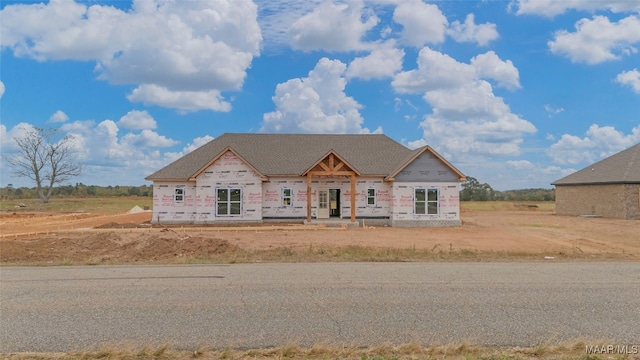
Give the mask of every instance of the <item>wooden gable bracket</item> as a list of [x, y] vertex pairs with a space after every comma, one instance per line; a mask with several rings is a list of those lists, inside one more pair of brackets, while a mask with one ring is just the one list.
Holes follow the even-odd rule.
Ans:
[[355, 200], [356, 184], [356, 176], [362, 175], [357, 170], [332, 150], [331, 150], [303, 173], [302, 176], [306, 176], [307, 180], [307, 221], [311, 222], [311, 204], [312, 200], [311, 196], [312, 184], [312, 178], [315, 176], [345, 176], [350, 178], [350, 201], [351, 215], [350, 213], [351, 222], [355, 222], [355, 218], [356, 204]]
[[268, 177], [263, 174], [230, 147], [227, 147], [223, 150], [211, 160], [190, 177], [188, 181], [196, 181], [197, 176], [201, 174], [209, 167], [222, 157], [222, 156], [228, 152], [232, 153], [237, 157], [247, 166], [258, 175], [261, 179], [261, 181], [268, 181]]
[[353, 174], [360, 175], [360, 173], [356, 170], [350, 164], [344, 160], [332, 150], [324, 156], [305, 171], [302, 175], [303, 176], [311, 174], [313, 176], [349, 176]]

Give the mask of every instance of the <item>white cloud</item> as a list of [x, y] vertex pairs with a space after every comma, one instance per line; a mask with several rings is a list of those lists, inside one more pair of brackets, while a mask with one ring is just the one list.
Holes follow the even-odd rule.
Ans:
[[458, 42], [474, 42], [481, 46], [487, 46], [490, 42], [500, 38], [496, 28], [496, 25], [492, 23], [486, 23], [478, 25], [475, 22], [474, 14], [468, 14], [463, 24], [458, 21], [454, 21], [448, 30], [447, 33]]
[[5, 86], [3, 82], [1, 80], [0, 83], [0, 100], [4, 94], [5, 90]]
[[[209, 135], [206, 135], [202, 137], [197, 137], [190, 143], [185, 146], [181, 151], [177, 152], [167, 152], [163, 154], [164, 162], [163, 166], [178, 159], [182, 157], [205, 144], [214, 139], [215, 138]], [[157, 170], [161, 167], [159, 167], [154, 170]]]
[[570, 165], [582, 164], [586, 165], [597, 161], [611, 155], [640, 142], [640, 126], [633, 128], [630, 134], [626, 135], [613, 127], [609, 126], [600, 127], [598, 124], [591, 125], [583, 138], [573, 135], [565, 134], [554, 144], [549, 149], [547, 153], [556, 163], [561, 164], [572, 164]]
[[428, 145], [427, 141], [424, 139], [419, 139], [417, 140], [411, 141], [407, 143], [406, 144], [406, 145], [408, 148], [413, 150], [424, 146]]
[[[449, 154], [451, 158], [460, 159], [466, 154], [475, 156], [482, 155], [506, 155], [511, 156], [520, 155], [520, 146], [524, 134], [536, 133], [536, 129], [534, 125], [516, 115], [511, 113], [503, 101], [492, 94], [486, 93], [480, 101], [485, 103], [478, 107], [468, 106], [458, 112], [451, 102], [449, 108], [441, 109], [434, 105], [433, 113], [427, 116], [421, 124], [423, 131], [423, 137], [436, 147]], [[446, 97], [460, 95], [460, 91], [456, 92], [438, 91], [438, 94], [428, 94], [432, 97], [438, 96], [446, 102]]]
[[402, 62], [404, 55], [404, 50], [393, 47], [393, 42], [390, 43], [373, 50], [370, 54], [364, 57], [355, 58], [349, 65], [346, 74], [347, 78], [359, 78], [367, 80], [371, 79], [391, 77], [402, 69]]
[[574, 168], [564, 168], [557, 166], [550, 166], [539, 163], [526, 160], [515, 160], [511, 161], [506, 161], [504, 169], [498, 177], [504, 183], [503, 187], [512, 189], [517, 188], [532, 188], [530, 187], [551, 188], [550, 183], [566, 176], [576, 171]]
[[517, 15], [532, 14], [552, 17], [563, 13], [568, 10], [573, 9], [592, 12], [598, 10], [608, 10], [612, 12], [620, 12], [633, 11], [640, 12], [640, 2], [629, 0], [609, 0], [605, 1], [583, 0], [518, 0], [515, 4], [518, 8]]
[[225, 101], [218, 90], [202, 91], [172, 91], [164, 87], [159, 86], [152, 84], [147, 85], [142, 85], [133, 90], [131, 94], [127, 95], [127, 99], [133, 102], [141, 102], [148, 105], [157, 105], [169, 108], [172, 108], [187, 112], [208, 109], [218, 111], [227, 112], [231, 110], [231, 104]]
[[134, 2], [131, 11], [123, 11], [111, 6], [96, 5], [88, 6], [70, 1], [52, 1], [47, 4], [24, 4], [8, 5], [1, 11], [2, 21], [0, 27], [2, 47], [12, 49], [15, 55], [43, 61], [50, 59], [96, 61], [99, 78], [117, 84], [137, 84], [139, 89], [163, 89], [170, 94], [187, 94], [215, 99], [215, 105], [192, 100], [187, 96], [179, 96], [172, 102], [162, 97], [146, 96], [144, 101], [151, 104], [186, 110], [210, 109], [216, 111], [226, 111], [229, 105], [221, 100], [221, 91], [240, 89], [254, 56], [258, 56], [262, 38], [257, 21], [257, 6], [249, 0], [223, 1], [179, 1], [155, 2], [139, 0]]
[[48, 121], [48, 122], [53, 123], [61, 123], [65, 122], [69, 120], [69, 118], [67, 114], [60, 110], [58, 110], [53, 114], [52, 114]]
[[197, 137], [189, 144], [183, 148], [182, 152], [185, 154], [189, 153], [198, 148], [215, 139], [211, 135], [206, 135], [202, 137]]
[[393, 20], [397, 23], [403, 26], [400, 42], [419, 48], [428, 43], [433, 44], [438, 44], [444, 42], [446, 30], [448, 23], [447, 19], [437, 6], [432, 4], [427, 4], [419, 0], [410, 0], [399, 3], [394, 11]]
[[546, 104], [544, 105], [544, 109], [549, 115], [549, 117], [551, 117], [560, 113], [564, 112], [564, 108], [560, 107], [561, 108], [556, 108], [548, 104]]
[[180, 142], [176, 141], [149, 129], [144, 129], [138, 133], [130, 132], [122, 134], [116, 122], [108, 119], [96, 124], [94, 120], [86, 121], [77, 121], [63, 125], [60, 129], [74, 136], [76, 144], [76, 148], [80, 151], [82, 160], [89, 165], [126, 168], [131, 167], [140, 167], [151, 170], [145, 162], [150, 161], [154, 158], [153, 152], [157, 149], [171, 147]]
[[518, 171], [527, 170], [531, 170], [535, 168], [534, 164], [527, 160], [508, 160], [510, 161], [506, 161], [506, 163], [507, 167]]
[[5, 125], [0, 124], [0, 155], [5, 156], [10, 155], [12, 151], [17, 150], [18, 148], [14, 140], [16, 138], [21, 138], [29, 132], [35, 129], [33, 125], [26, 123], [19, 123], [12, 128], [12, 129], [8, 131]]
[[[469, 155], [518, 155], [520, 151], [519, 147], [522, 142], [522, 135], [536, 132], [535, 125], [513, 113], [502, 98], [495, 96], [491, 85], [481, 77], [497, 79], [499, 84], [513, 88], [519, 86], [517, 69], [509, 62], [503, 62], [492, 52], [477, 56], [470, 64], [461, 63], [446, 55], [425, 47], [420, 51], [417, 69], [399, 73], [394, 79], [392, 84], [398, 93], [423, 93], [423, 97], [432, 109], [432, 113], [426, 116], [421, 124], [424, 139], [446, 156], [456, 159]], [[415, 146], [416, 140], [409, 143]]]
[[157, 123], [150, 114], [146, 111], [131, 110], [125, 115], [121, 117], [117, 124], [118, 126], [129, 129], [133, 130], [154, 129], [157, 127]]
[[361, 41], [364, 35], [378, 23], [379, 19], [373, 12], [363, 12], [363, 3], [359, 0], [354, 0], [344, 3], [324, 2], [309, 13], [301, 17], [293, 23], [289, 29], [292, 47], [299, 50], [310, 51], [315, 50], [338, 51], [364, 50], [370, 47]]
[[623, 72], [617, 75], [615, 81], [623, 85], [631, 87], [635, 93], [640, 93], [640, 72], [637, 68], [632, 70]]
[[590, 64], [595, 64], [607, 61], [619, 59], [623, 56], [636, 53], [637, 49], [631, 45], [640, 42], [640, 18], [636, 16], [630, 16], [613, 23], [605, 16], [594, 16], [592, 20], [584, 18], [575, 23], [576, 31], [572, 33], [565, 30], [557, 31], [554, 36], [554, 40], [549, 41], [548, 45], [552, 53], [568, 57], [573, 62], [584, 62]]
[[296, 78], [277, 85], [273, 99], [277, 110], [263, 115], [263, 124], [260, 131], [267, 132], [308, 133], [369, 133], [370, 129], [362, 128], [363, 119], [359, 112], [361, 105], [351, 97], [347, 96], [344, 91], [346, 83], [344, 76], [346, 65], [338, 60], [330, 60], [323, 57], [310, 72], [306, 78]]
[[151, 130], [147, 129], [143, 129], [140, 133], [136, 134], [132, 133], [129, 133], [123, 136], [121, 140], [122, 144], [124, 144], [129, 147], [148, 148], [159, 148], [170, 147], [179, 143], [177, 140], [170, 139]]
[[503, 61], [492, 51], [478, 55], [472, 59], [470, 64], [462, 63], [443, 53], [425, 47], [420, 51], [417, 62], [419, 68], [397, 74], [392, 81], [395, 90], [401, 93], [417, 93], [446, 88], [456, 88], [478, 79], [489, 79], [496, 80], [498, 85], [512, 90], [520, 87], [518, 70], [510, 60]]
[[478, 55], [471, 60], [471, 64], [476, 70], [478, 77], [492, 79], [497, 81], [498, 86], [504, 87], [511, 90], [520, 88], [521, 86], [519, 82], [519, 71], [510, 60], [503, 61], [492, 51], [486, 52], [488, 53]]
[[571, 168], [563, 168], [556, 166], [547, 166], [543, 168], [542, 168], [541, 172], [546, 175], [553, 175], [558, 179], [565, 177], [577, 171], [577, 169]]
[[420, 52], [417, 60], [418, 68], [397, 74], [392, 81], [392, 85], [397, 92], [402, 93], [419, 93], [431, 90], [445, 88], [455, 88], [467, 83], [471, 79], [476, 78], [476, 70], [471, 66], [459, 62], [447, 55], [425, 47]]

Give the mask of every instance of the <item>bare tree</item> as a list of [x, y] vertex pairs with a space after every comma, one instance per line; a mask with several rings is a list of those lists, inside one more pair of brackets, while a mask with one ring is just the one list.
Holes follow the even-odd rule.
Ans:
[[18, 154], [7, 159], [16, 174], [22, 177], [27, 177], [35, 181], [40, 199], [44, 203], [48, 203], [54, 185], [68, 180], [81, 173], [82, 165], [75, 161], [74, 150], [72, 146], [73, 136], [68, 134], [56, 141], [59, 136], [59, 129], [53, 128], [46, 129], [40, 128], [34, 128], [21, 137], [14, 138], [19, 150]]

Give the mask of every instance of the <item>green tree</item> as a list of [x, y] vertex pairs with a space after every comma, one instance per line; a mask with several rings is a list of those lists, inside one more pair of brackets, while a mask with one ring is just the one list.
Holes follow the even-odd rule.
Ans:
[[462, 189], [460, 192], [460, 197], [461, 201], [482, 201], [495, 200], [499, 192], [494, 191], [490, 185], [486, 183], [480, 183], [476, 178], [472, 177], [467, 177], [467, 181], [462, 184]]

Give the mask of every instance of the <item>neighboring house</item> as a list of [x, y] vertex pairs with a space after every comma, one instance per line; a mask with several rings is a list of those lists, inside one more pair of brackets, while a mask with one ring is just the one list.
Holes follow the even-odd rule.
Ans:
[[556, 202], [556, 213], [560, 215], [596, 215], [610, 218], [633, 219], [640, 219], [640, 143], [552, 183], [556, 188], [555, 192]]
[[364, 220], [366, 224], [401, 226], [460, 226], [459, 183], [466, 179], [462, 173], [428, 146], [411, 150], [382, 134], [341, 135], [272, 134], [224, 134], [145, 178], [153, 182], [153, 222], [168, 223], [194, 223], [203, 224], [303, 220], [308, 222], [332, 219]]

